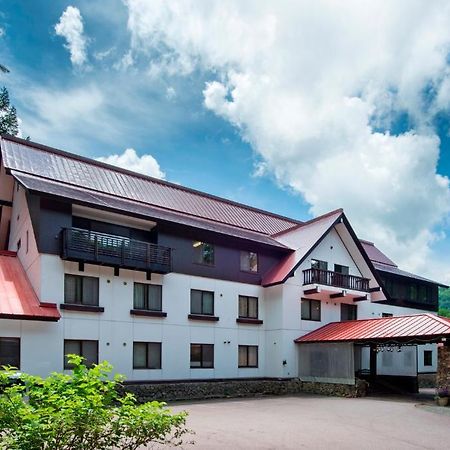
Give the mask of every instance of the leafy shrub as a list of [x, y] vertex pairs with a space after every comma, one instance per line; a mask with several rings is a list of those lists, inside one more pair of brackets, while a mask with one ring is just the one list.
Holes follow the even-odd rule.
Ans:
[[87, 368], [83, 363], [83, 358], [76, 355], [69, 355], [69, 362], [74, 366], [72, 374], [53, 373], [47, 379], [26, 374], [19, 374], [11, 368], [5, 367], [0, 373], [0, 450], [103, 450], [115, 448], [126, 450], [136, 450], [139, 446], [151, 443], [169, 443], [174, 446], [182, 443], [182, 435], [189, 431], [185, 427], [186, 413], [173, 414], [166, 408], [165, 403], [153, 402], [138, 404], [135, 397], [131, 394], [119, 396], [117, 388], [123, 377], [117, 374], [113, 379], [108, 378], [113, 366], [106, 362]]

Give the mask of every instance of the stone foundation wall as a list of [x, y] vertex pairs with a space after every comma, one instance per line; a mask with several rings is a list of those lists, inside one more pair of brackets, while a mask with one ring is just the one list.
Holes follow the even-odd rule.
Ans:
[[350, 397], [360, 397], [366, 395], [367, 383], [362, 380], [357, 380], [355, 385], [307, 382], [303, 382], [298, 379], [257, 379], [253, 380], [237, 380], [181, 382], [125, 384], [121, 389], [126, 392], [131, 392], [136, 396], [139, 402], [145, 402], [155, 400], [163, 401], [186, 400], [195, 400], [219, 398], [254, 397], [254, 396], [295, 394], [303, 392], [333, 396]]
[[419, 388], [435, 388], [436, 386], [436, 373], [421, 373], [423, 374], [418, 374], [418, 382]]
[[438, 389], [446, 388], [450, 388], [450, 346], [448, 345], [438, 347], [438, 365], [437, 370], [436, 385]]

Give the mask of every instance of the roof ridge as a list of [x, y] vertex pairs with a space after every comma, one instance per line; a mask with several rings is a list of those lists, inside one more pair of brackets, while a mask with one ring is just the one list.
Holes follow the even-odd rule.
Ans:
[[147, 175], [132, 171], [121, 167], [95, 160], [95, 159], [76, 154], [35, 142], [6, 134], [0, 136], [5, 140], [10, 141], [34, 148], [38, 150], [55, 154], [83, 162], [110, 170], [122, 173], [173, 188], [179, 190], [215, 200], [245, 209], [290, 222], [296, 225], [304, 223], [302, 221], [278, 214], [229, 199], [204, 192], [193, 188], [188, 187], [165, 180], [160, 179]]
[[[384, 320], [400, 319], [402, 318], [418, 316], [429, 316], [433, 318], [437, 317], [441, 318], [441, 316], [439, 316], [429, 313], [418, 313], [414, 314], [409, 314], [387, 317], [378, 317], [368, 318], [358, 319], [348, 320], [344, 322], [340, 321], [334, 321], [324, 325], [322, 326], [327, 326], [331, 324], [335, 324], [357, 322], [367, 321]], [[448, 322], [444, 324], [448, 325]], [[322, 328], [321, 326], [319, 329]]]

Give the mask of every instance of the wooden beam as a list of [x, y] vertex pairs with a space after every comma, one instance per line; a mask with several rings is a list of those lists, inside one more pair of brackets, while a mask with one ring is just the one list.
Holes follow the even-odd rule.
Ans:
[[314, 288], [305, 290], [303, 291], [304, 295], [307, 295], [316, 294], [320, 292], [320, 289], [317, 287]]
[[338, 293], [330, 294], [330, 298], [332, 299], [337, 298], [344, 297], [346, 296], [346, 292], [344, 291], [342, 291]]
[[381, 291], [381, 287], [378, 286], [378, 287], [369, 288], [369, 292], [376, 292]]
[[363, 295], [365, 296], [356, 297], [352, 300], [355, 302], [367, 300], [367, 295]]

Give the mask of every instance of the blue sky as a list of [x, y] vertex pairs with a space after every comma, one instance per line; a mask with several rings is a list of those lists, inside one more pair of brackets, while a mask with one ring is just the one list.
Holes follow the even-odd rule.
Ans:
[[39, 142], [95, 158], [122, 155], [126, 148], [134, 148], [139, 158], [151, 154], [168, 180], [295, 218], [305, 219], [342, 206], [360, 237], [373, 240], [405, 268], [450, 282], [449, 232], [450, 190], [447, 177], [450, 173], [449, 107], [450, 103], [449, 31], [450, 9], [446, 2], [403, 1], [375, 4], [349, 0], [343, 9], [328, 1], [227, 2], [136, 0], [34, 1], [0, 0], [0, 61], [11, 69], [11, 74], [0, 75], [21, 118], [22, 133]]

